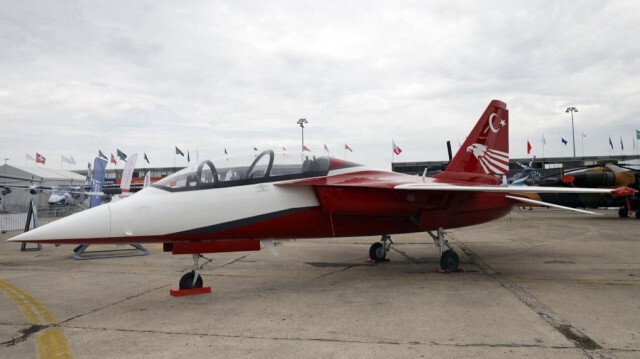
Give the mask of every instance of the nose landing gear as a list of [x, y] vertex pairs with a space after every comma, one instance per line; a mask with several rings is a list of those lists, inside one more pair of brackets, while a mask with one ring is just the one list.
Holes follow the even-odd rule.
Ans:
[[[173, 296], [179, 296], [202, 293], [207, 293], [211, 291], [211, 287], [207, 286], [203, 286], [203, 280], [200, 273], [204, 266], [213, 260], [209, 259], [198, 253], [194, 253], [193, 256], [194, 263], [192, 271], [188, 272], [182, 276], [179, 282], [179, 289], [177, 290], [172, 289], [169, 293]], [[198, 263], [201, 257], [207, 261], [199, 265]]]

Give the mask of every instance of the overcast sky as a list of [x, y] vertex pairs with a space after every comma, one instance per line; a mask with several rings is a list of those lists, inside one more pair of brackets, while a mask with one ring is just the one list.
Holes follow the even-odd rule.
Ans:
[[[542, 134], [546, 137], [545, 156], [572, 155], [571, 116], [564, 109], [575, 105], [576, 155], [609, 155], [609, 136], [618, 155], [622, 138], [625, 154], [635, 153], [633, 140], [640, 127], [640, 7], [639, 1], [438, 1], [58, 1], [2, 0], [0, 19], [0, 158], [10, 164], [25, 165], [25, 155], [39, 153], [47, 157], [47, 167], [61, 168], [61, 154], [72, 155], [79, 164], [70, 168], [84, 168], [101, 149], [107, 156], [119, 149], [128, 154], [146, 152], [153, 166], [173, 166], [175, 146], [205, 158], [222, 158], [225, 147], [231, 155], [252, 153], [254, 147], [300, 151], [301, 132], [296, 120], [306, 117], [305, 144], [320, 155], [326, 143], [334, 156], [344, 157], [344, 143], [353, 148], [347, 159], [385, 169], [390, 168], [392, 138], [404, 151], [395, 161], [445, 160], [447, 139], [456, 150], [492, 98], [504, 101], [510, 110], [510, 157], [526, 157], [527, 138], [533, 147], [532, 155], [543, 156]], [[185, 166], [187, 160], [179, 157], [175, 164]], [[570, 142], [562, 147], [562, 136]]]

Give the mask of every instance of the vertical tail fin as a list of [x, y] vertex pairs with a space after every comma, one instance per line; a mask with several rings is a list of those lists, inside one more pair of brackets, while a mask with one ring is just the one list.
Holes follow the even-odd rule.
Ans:
[[508, 174], [509, 170], [509, 138], [508, 134], [509, 130], [508, 126], [509, 124], [508, 111], [505, 103], [498, 100], [492, 100], [467, 138], [446, 169], [446, 172], [459, 172], [485, 174], [495, 174], [499, 175]]

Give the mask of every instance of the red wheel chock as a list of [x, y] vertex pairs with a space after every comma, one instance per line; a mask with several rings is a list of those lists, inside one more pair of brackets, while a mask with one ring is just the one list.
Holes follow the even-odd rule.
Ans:
[[184, 289], [183, 290], [177, 289], [170, 289], [170, 294], [173, 296], [184, 296], [197, 294], [210, 293], [211, 291], [211, 287], [209, 286], [204, 286], [200, 288]]
[[379, 263], [390, 262], [390, 259], [386, 258], [385, 259], [378, 261], [373, 259], [369, 259], [365, 260], [366, 263], [375, 264]]
[[[450, 270], [446, 269], [445, 270], [441, 269], [437, 269], [436, 272], [436, 273], [445, 274], [452, 274], [452, 272]], [[460, 268], [459, 268], [454, 272], [457, 273], [463, 273], [465, 272], [464, 269]]]

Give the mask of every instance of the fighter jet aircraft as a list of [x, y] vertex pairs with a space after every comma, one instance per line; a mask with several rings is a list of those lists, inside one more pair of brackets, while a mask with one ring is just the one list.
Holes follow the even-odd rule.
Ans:
[[[525, 167], [522, 173], [515, 175], [512, 184], [532, 185], [533, 186], [601, 188], [609, 188], [628, 187], [640, 190], [640, 172], [630, 167], [610, 162], [604, 162], [596, 165], [574, 168], [563, 171], [560, 176], [554, 175], [544, 177], [527, 175], [527, 171], [533, 172], [530, 167]], [[601, 193], [532, 193], [527, 196], [532, 199], [574, 208], [619, 207], [618, 216], [625, 218], [635, 211], [635, 217], [640, 219], [640, 198], [637, 194], [627, 197], [617, 197]]]
[[125, 200], [96, 207], [59, 220], [15, 237], [9, 241], [66, 244], [119, 243], [164, 243], [164, 249], [175, 254], [193, 254], [194, 268], [180, 279], [180, 289], [202, 288], [203, 283], [198, 262], [203, 253], [260, 250], [260, 240], [289, 239], [381, 235], [381, 240], [370, 247], [369, 258], [378, 261], [384, 260], [391, 244], [391, 234], [419, 232], [427, 232], [440, 250], [442, 268], [454, 272], [458, 267], [458, 256], [445, 239], [444, 230], [488, 222], [508, 214], [516, 202], [543, 203], [523, 196], [527, 192], [606, 193], [620, 196], [629, 195], [636, 191], [628, 188], [602, 189], [508, 186], [503, 178], [508, 172], [508, 142], [509, 118], [506, 104], [494, 99], [486, 109], [458, 152], [444, 171], [430, 178], [414, 176], [379, 170], [335, 158], [323, 157], [282, 155], [266, 150], [245, 164], [222, 160], [218, 162], [207, 160], [169, 176]]

